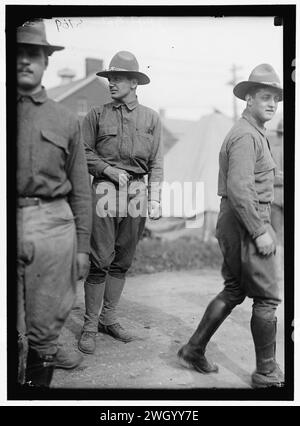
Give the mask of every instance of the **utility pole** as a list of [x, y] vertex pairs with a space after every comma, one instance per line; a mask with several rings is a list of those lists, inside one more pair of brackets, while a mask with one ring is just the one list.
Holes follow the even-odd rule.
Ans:
[[[232, 80], [227, 83], [228, 84], [234, 87], [237, 83], [238, 79], [237, 75], [237, 71], [243, 67], [236, 66], [236, 64], [233, 64], [231, 69], [230, 70], [232, 73]], [[238, 117], [237, 110], [237, 100], [235, 96], [233, 96], [233, 117], [234, 121], [237, 121]]]

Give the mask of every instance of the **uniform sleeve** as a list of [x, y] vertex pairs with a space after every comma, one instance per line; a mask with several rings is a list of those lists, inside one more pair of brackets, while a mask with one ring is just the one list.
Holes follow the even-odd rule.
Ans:
[[98, 122], [100, 111], [93, 108], [85, 117], [82, 124], [82, 133], [85, 151], [88, 168], [90, 174], [96, 177], [101, 177], [102, 174], [105, 168], [109, 166], [109, 164], [102, 160], [97, 153], [95, 149], [98, 129]]
[[274, 182], [274, 186], [281, 187], [284, 185], [284, 178], [283, 171], [280, 170], [279, 171], [277, 167], [275, 170]]
[[75, 218], [75, 222], [77, 235], [77, 251], [81, 253], [90, 253], [90, 241], [92, 217], [92, 205], [90, 183], [84, 151], [79, 122], [77, 121], [72, 125], [73, 129], [72, 135], [69, 144], [69, 148], [70, 154], [67, 161], [66, 168], [67, 174], [72, 186], [71, 192], [68, 195], [68, 199]]
[[259, 148], [254, 138], [250, 135], [246, 135], [234, 141], [228, 150], [228, 157], [229, 159], [227, 181], [227, 194], [233, 208], [237, 216], [251, 235], [253, 239], [264, 233], [266, 229], [263, 222], [260, 218], [256, 209], [258, 198], [255, 188], [255, 164]]
[[151, 200], [160, 201], [161, 197], [161, 184], [163, 180], [163, 153], [162, 132], [162, 128], [160, 118], [156, 115], [156, 121], [153, 132], [153, 148], [150, 159], [148, 165], [149, 169], [148, 178], [148, 199]]

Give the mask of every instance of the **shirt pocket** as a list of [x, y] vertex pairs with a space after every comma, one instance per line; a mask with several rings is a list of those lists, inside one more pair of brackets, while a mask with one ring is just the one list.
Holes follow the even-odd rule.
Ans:
[[255, 168], [255, 174], [258, 174], [264, 172], [270, 171], [275, 169], [276, 167], [276, 165], [271, 154], [270, 150], [267, 148], [266, 148], [261, 158], [256, 161]]
[[56, 179], [61, 180], [65, 175], [65, 167], [68, 155], [69, 155], [68, 142], [67, 138], [52, 131], [48, 130], [41, 130], [41, 136], [42, 136], [38, 151], [37, 158], [38, 161], [36, 167], [40, 173], [50, 176]]
[[96, 140], [96, 149], [98, 153], [102, 156], [112, 155], [116, 155], [116, 150], [118, 150], [118, 130], [117, 126], [101, 126], [100, 124]]
[[145, 160], [149, 160], [150, 157], [152, 152], [154, 139], [153, 135], [146, 129], [142, 128], [137, 128], [136, 132], [133, 150], [133, 156], [136, 157], [141, 158]]

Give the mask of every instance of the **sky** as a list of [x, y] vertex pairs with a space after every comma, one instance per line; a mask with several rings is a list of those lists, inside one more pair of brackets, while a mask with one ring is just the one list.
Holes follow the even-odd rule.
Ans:
[[[229, 116], [233, 116], [233, 101], [232, 86], [228, 83], [233, 79], [232, 68], [234, 63], [237, 67], [237, 81], [247, 80], [252, 69], [259, 64], [268, 63], [273, 65], [282, 82], [283, 70], [283, 48], [282, 27], [273, 26], [273, 17], [227, 17], [223, 18], [205, 17], [169, 17], [111, 17], [79, 18], [57, 17], [45, 21], [48, 42], [66, 47], [63, 51], [55, 53], [51, 56], [49, 66], [44, 78], [44, 84], [48, 89], [61, 83], [57, 73], [61, 69], [67, 67], [76, 71], [76, 78], [84, 77], [86, 56], [104, 60], [104, 68], [109, 67], [109, 62], [116, 52], [123, 50], [131, 51], [136, 56], [140, 66], [140, 71], [144, 72], [151, 78], [151, 84], [138, 87], [139, 101], [155, 110], [164, 109], [167, 118], [198, 119], [216, 108]], [[244, 109], [244, 101], [237, 100], [238, 113]]]

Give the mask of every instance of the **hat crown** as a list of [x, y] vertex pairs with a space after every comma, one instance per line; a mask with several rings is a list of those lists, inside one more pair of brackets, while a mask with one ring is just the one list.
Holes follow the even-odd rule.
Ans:
[[35, 21], [29, 21], [21, 26], [17, 27], [17, 43], [22, 44], [27, 44], [41, 46], [46, 48], [49, 56], [55, 51], [64, 49], [64, 47], [62, 46], [53, 45], [47, 42], [46, 36], [45, 23], [41, 20], [37, 20]]
[[121, 51], [117, 53], [116, 53], [111, 60], [109, 65], [109, 69], [117, 71], [118, 69], [121, 70], [127, 71], [138, 72], [139, 70], [139, 66], [138, 62], [136, 58], [131, 52], [125, 51]]
[[280, 86], [280, 81], [279, 77], [271, 65], [267, 64], [261, 64], [254, 68], [249, 77], [249, 81], [257, 83], [262, 83], [262, 84], [266, 83], [271, 84], [276, 86]]
[[32, 44], [37, 43], [35, 44], [47, 45], [49, 44], [46, 39], [46, 35], [45, 26], [44, 22], [40, 21], [30, 21], [17, 28], [17, 42], [26, 44], [27, 43]]

